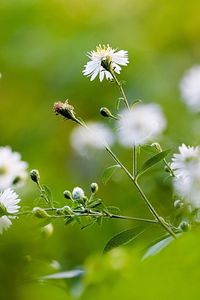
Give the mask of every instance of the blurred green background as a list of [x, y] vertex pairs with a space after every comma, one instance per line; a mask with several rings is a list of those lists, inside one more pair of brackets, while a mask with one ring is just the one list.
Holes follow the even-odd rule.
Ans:
[[[54, 101], [69, 99], [84, 120], [100, 120], [99, 107], [106, 106], [115, 111], [118, 94], [117, 88], [109, 82], [90, 81], [82, 75], [83, 66], [87, 61], [86, 52], [94, 49], [97, 44], [109, 43], [113, 48], [128, 50], [130, 63], [121, 73], [120, 78], [126, 81], [125, 89], [130, 100], [141, 98], [144, 102], [155, 102], [161, 105], [168, 121], [168, 127], [162, 142], [163, 148], [171, 147], [175, 151], [181, 142], [194, 145], [200, 144], [199, 128], [200, 122], [199, 116], [191, 114], [181, 102], [179, 88], [179, 81], [186, 70], [195, 64], [200, 63], [200, 0], [183, 1], [151, 0], [104, 0], [100, 1], [82, 0], [0, 0], [0, 71], [2, 75], [0, 82], [0, 144], [10, 146], [21, 153], [24, 160], [29, 163], [29, 169], [36, 168], [40, 170], [42, 182], [51, 187], [55, 200], [65, 203], [62, 194], [64, 190], [79, 186], [89, 193], [90, 183], [97, 181], [100, 187], [99, 194], [106, 204], [120, 206], [124, 214], [135, 216], [150, 217], [149, 212], [124, 175], [118, 173], [105, 187], [101, 182], [102, 171], [113, 163], [106, 153], [95, 155], [88, 159], [79, 158], [73, 151], [69, 143], [69, 136], [74, 125], [55, 116], [52, 109]], [[40, 233], [40, 221], [25, 217], [19, 222], [15, 221], [15, 225], [0, 238], [0, 273], [1, 299], [17, 300], [48, 299], [71, 299], [65, 291], [67, 285], [58, 283], [40, 284], [34, 281], [37, 277], [56, 271], [49, 265], [53, 259], [61, 264], [59, 271], [67, 270], [83, 264], [90, 255], [95, 266], [94, 277], [103, 270], [101, 256], [103, 247], [112, 234], [135, 225], [126, 221], [105, 221], [102, 227], [94, 226], [81, 231], [79, 225], [64, 227], [61, 222], [56, 222], [54, 234], [50, 239], [43, 239]], [[148, 283], [154, 263], [150, 263], [142, 270], [131, 262], [128, 270], [121, 268], [120, 275], [127, 272], [128, 280], [126, 275], [119, 277], [120, 284], [114, 285], [110, 291], [106, 285], [107, 277], [102, 276], [97, 283], [104, 290], [98, 295], [113, 300], [133, 288], [133, 292], [126, 295], [140, 299], [152, 299], [158, 283], [160, 293], [164, 293], [168, 279], [166, 270], [163, 281], [160, 272], [168, 266], [172, 253], [177, 256], [182, 245], [200, 245], [195, 239], [197, 232], [194, 238], [185, 242], [181, 241], [180, 245], [155, 263], [159, 269], [153, 274], [158, 282]], [[145, 176], [142, 184], [147, 194], [151, 195], [151, 200], [163, 216], [168, 217], [172, 211], [173, 205], [170, 182], [159, 166], [149, 175]], [[38, 190], [29, 179], [25, 190], [19, 192], [24, 204], [32, 206]], [[115, 150], [129, 166], [131, 159], [131, 152], [117, 146]], [[194, 259], [188, 262], [189, 271], [185, 268], [182, 272], [189, 273], [200, 259], [194, 255]], [[83, 299], [95, 298], [99, 290], [95, 285]], [[156, 230], [148, 231], [147, 239], [151, 240], [156, 234]], [[125, 255], [130, 259], [134, 246], [129, 246]], [[148, 287], [149, 296], [142, 295], [145, 283]], [[176, 278], [178, 266], [172, 272], [172, 281]], [[163, 299], [173, 299], [170, 293]], [[184, 292], [180, 294], [183, 299], [187, 299]], [[185, 250], [182, 260], [189, 254]], [[137, 278], [134, 269], [139, 273]], [[101, 261], [95, 265], [96, 259]], [[136, 283], [134, 289], [132, 279]], [[170, 287], [175, 290], [175, 284]], [[108, 275], [115, 278], [113, 274]]]

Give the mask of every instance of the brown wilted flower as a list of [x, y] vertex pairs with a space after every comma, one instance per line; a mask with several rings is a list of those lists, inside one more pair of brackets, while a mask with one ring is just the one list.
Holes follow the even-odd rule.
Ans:
[[56, 114], [56, 115], [60, 115], [64, 117], [66, 119], [71, 119], [75, 121], [76, 121], [76, 119], [74, 111], [74, 107], [68, 103], [68, 100], [67, 100], [64, 102], [59, 101], [54, 103], [54, 105], [53, 109]]

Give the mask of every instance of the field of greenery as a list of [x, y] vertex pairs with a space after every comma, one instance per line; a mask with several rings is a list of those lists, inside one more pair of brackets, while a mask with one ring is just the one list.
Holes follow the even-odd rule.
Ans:
[[[194, 83], [199, 107], [192, 108], [183, 97], [181, 90], [182, 79], [191, 68], [200, 65], [200, 1], [134, 0], [73, 0], [0, 0], [0, 113], [0, 147], [10, 146], [13, 152], [19, 152], [23, 161], [28, 162], [27, 173], [34, 169], [39, 171], [40, 179], [28, 176], [23, 186], [14, 189], [19, 196], [22, 216], [12, 220], [12, 226], [0, 235], [0, 300], [48, 300], [133, 299], [143, 300], [160, 299], [198, 299], [200, 270], [200, 199], [200, 180], [195, 191], [195, 210], [191, 211], [192, 218], [180, 206], [185, 204], [173, 189], [173, 171], [168, 163], [182, 144], [195, 147], [200, 145], [200, 74]], [[116, 215], [148, 219], [154, 219], [139, 191], [121, 167], [108, 168], [117, 164], [105, 149], [81, 149], [81, 139], [74, 143], [73, 132], [78, 125], [55, 114], [60, 114], [54, 104], [68, 99], [81, 122], [101, 122], [115, 134], [115, 142], [110, 147], [128, 169], [132, 170], [133, 150], [122, 145], [117, 139], [118, 130], [113, 119], [104, 117], [99, 112], [102, 107], [107, 107], [116, 117], [123, 106], [120, 90], [113, 81], [96, 79], [92, 82], [83, 73], [84, 67], [89, 60], [87, 53], [100, 45], [109, 45], [115, 49], [128, 51], [129, 64], [122, 67], [121, 73], [117, 76], [130, 104], [139, 105], [154, 103], [160, 106], [167, 122], [162, 135], [142, 146], [138, 155], [138, 170], [145, 170], [138, 182], [153, 206], [163, 219], [157, 224], [142, 223], [138, 220], [110, 217]], [[105, 203], [92, 203], [96, 212], [107, 217], [89, 219], [76, 217], [71, 223], [70, 199], [63, 191], [72, 191], [76, 187], [81, 187], [86, 196], [90, 197], [92, 183], [98, 183], [97, 197]], [[62, 211], [57, 209], [55, 218], [49, 219], [39, 215], [47, 212], [42, 210], [30, 214], [22, 213], [42, 206], [42, 201], [53, 207], [65, 207], [69, 217], [63, 222]], [[159, 142], [162, 149], [151, 146], [152, 142]], [[81, 202], [72, 208], [78, 211], [82, 206]], [[2, 173], [0, 152], [0, 191]], [[2, 214], [0, 197], [0, 227]], [[176, 224], [176, 228], [170, 227], [170, 223]], [[191, 221], [194, 214], [196, 219]]]

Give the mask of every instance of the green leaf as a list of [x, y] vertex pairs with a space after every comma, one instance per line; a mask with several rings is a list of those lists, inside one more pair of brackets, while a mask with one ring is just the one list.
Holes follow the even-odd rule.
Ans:
[[65, 220], [65, 224], [66, 226], [70, 224], [75, 221], [74, 217], [67, 217]]
[[149, 159], [144, 163], [141, 169], [138, 174], [138, 176], [139, 176], [145, 172], [156, 164], [162, 160], [169, 154], [171, 150], [169, 149], [167, 150], [163, 150], [165, 151], [160, 152]]
[[100, 199], [96, 199], [94, 200], [89, 203], [88, 203], [87, 207], [92, 208], [94, 208], [98, 206], [102, 203], [102, 200]]
[[69, 271], [56, 273], [40, 277], [40, 279], [44, 280], [55, 279], [67, 279], [79, 277], [83, 275], [84, 274], [84, 270], [80, 269], [74, 269], [76, 270], [71, 270]]
[[116, 170], [122, 167], [119, 166], [121, 165], [116, 164], [116, 165], [111, 166], [104, 170], [106, 171], [103, 172], [102, 179], [103, 184], [107, 184], [107, 183], [113, 175]]
[[148, 154], [153, 154], [154, 155], [158, 153], [158, 150], [154, 147], [151, 146], [147, 144], [146, 144], [142, 146], [141, 145], [141, 150]]
[[[45, 185], [42, 185], [43, 193], [44, 193], [46, 197], [43, 198], [45, 198], [49, 201], [48, 202], [51, 206], [52, 208], [53, 206], [53, 198], [52, 193], [49, 187]], [[41, 196], [43, 197], [42, 194]]]
[[136, 99], [132, 102], [131, 107], [132, 108], [137, 104], [142, 102], [142, 100], [140, 99]]
[[142, 260], [144, 260], [149, 257], [152, 256], [153, 256], [159, 253], [160, 252], [171, 243], [174, 239], [172, 236], [165, 236], [167, 235], [163, 236], [158, 240], [151, 246], [148, 249], [145, 253], [142, 258]]
[[121, 212], [120, 208], [119, 208], [115, 206], [107, 206], [107, 211], [108, 209], [109, 213], [114, 214], [119, 214]]
[[121, 246], [130, 242], [134, 240], [142, 234], [145, 230], [144, 226], [138, 226], [127, 230], [125, 230], [119, 233], [110, 239], [107, 243], [104, 248], [103, 253], [105, 253], [117, 247]]

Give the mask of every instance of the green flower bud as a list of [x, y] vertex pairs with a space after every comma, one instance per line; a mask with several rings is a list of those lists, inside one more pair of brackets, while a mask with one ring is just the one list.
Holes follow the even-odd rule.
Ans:
[[93, 194], [96, 194], [98, 190], [98, 184], [96, 183], [92, 183], [91, 186], [91, 190]]
[[40, 175], [38, 170], [34, 169], [30, 171], [30, 176], [32, 180], [33, 181], [38, 184], [40, 180]]
[[177, 209], [182, 208], [184, 205], [183, 201], [179, 200], [175, 200], [174, 203], [174, 207]]
[[152, 147], [153, 147], [160, 152], [162, 152], [162, 149], [159, 143], [155, 142], [156, 143], [152, 143], [151, 146]]
[[108, 117], [112, 118], [116, 120], [118, 120], [118, 118], [113, 115], [108, 108], [104, 107], [103, 106], [100, 110], [100, 114], [104, 117]]
[[47, 218], [51, 216], [43, 209], [39, 207], [34, 207], [32, 211], [33, 214], [38, 218]]
[[100, 110], [100, 114], [105, 117], [112, 117], [112, 115], [109, 109], [105, 107], [102, 107]]
[[72, 200], [72, 196], [70, 191], [69, 190], [65, 190], [63, 193], [64, 197], [67, 199], [68, 199]]
[[67, 205], [63, 207], [63, 211], [66, 215], [67, 214], [73, 215], [73, 211], [70, 206], [67, 206]]
[[181, 227], [182, 231], [186, 231], [185, 232], [191, 229], [191, 225], [186, 221], [184, 221], [180, 224], [180, 229]]
[[41, 228], [41, 232], [43, 237], [46, 238], [50, 237], [53, 233], [54, 229], [52, 223], [50, 223], [45, 226]]

